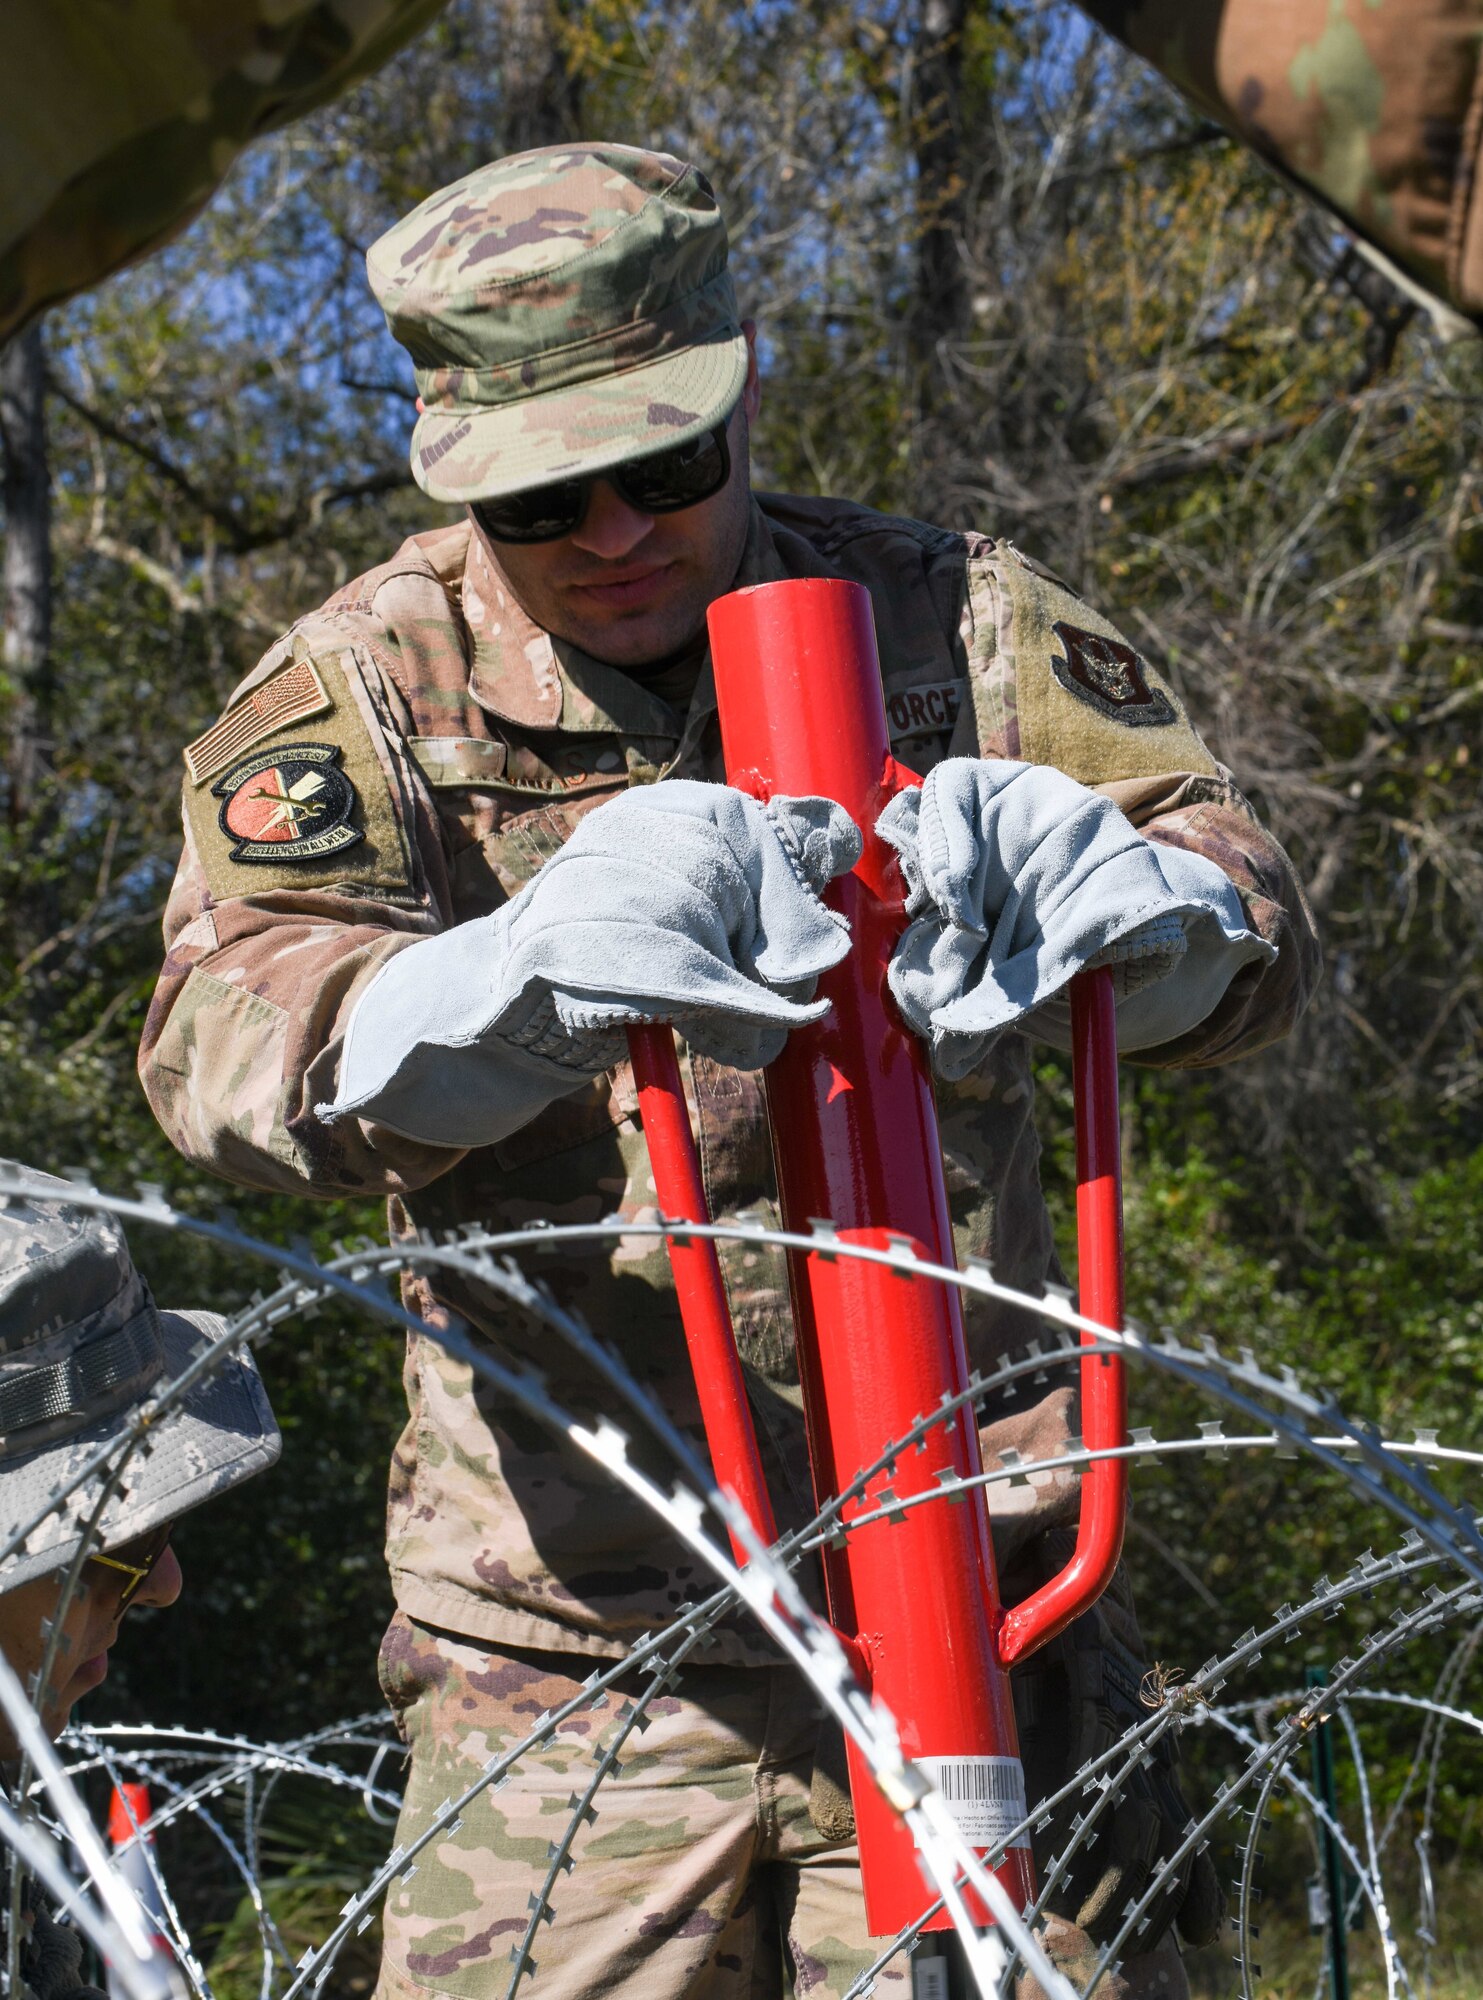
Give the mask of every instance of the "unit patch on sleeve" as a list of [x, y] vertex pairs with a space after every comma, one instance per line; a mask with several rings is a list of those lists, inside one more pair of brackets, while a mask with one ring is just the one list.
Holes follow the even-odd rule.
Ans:
[[1165, 727], [1177, 721], [1174, 709], [1166, 694], [1149, 686], [1141, 659], [1132, 647], [1119, 639], [1057, 620], [1051, 627], [1063, 650], [1051, 655], [1050, 665], [1058, 681], [1067, 691], [1112, 720], [1131, 726]]
[[229, 859], [247, 863], [314, 862], [365, 839], [363, 830], [348, 823], [357, 799], [354, 786], [340, 766], [342, 750], [336, 745], [317, 743], [281, 744], [239, 762], [211, 788], [213, 796], [222, 799], [218, 825], [234, 842]]
[[1003, 704], [1012, 700], [1021, 758], [1049, 765], [1092, 787], [1146, 776], [1184, 774], [1216, 775], [1217, 765], [1191, 723], [1176, 690], [1098, 610], [1008, 544], [996, 546], [989, 565], [997, 597], [995, 643]]

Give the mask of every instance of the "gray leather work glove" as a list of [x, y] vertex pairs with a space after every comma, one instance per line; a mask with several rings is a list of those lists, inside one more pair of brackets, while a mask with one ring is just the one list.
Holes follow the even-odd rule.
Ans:
[[1110, 800], [1051, 767], [1003, 760], [957, 758], [936, 765], [921, 787], [898, 794], [878, 819], [875, 830], [900, 853], [912, 921], [896, 947], [889, 973], [891, 989], [905, 1020], [931, 1045], [938, 1074], [957, 1079], [976, 1067], [1000, 1032], [1016, 1025], [1059, 1046], [1069, 1046], [1069, 1014], [1063, 991], [1074, 974], [1092, 965], [1114, 966], [1121, 1049], [1157, 1047], [1207, 1018], [1242, 963], [1275, 956], [1274, 947], [1248, 929], [1239, 897], [1223, 871], [1203, 857], [1147, 841]]
[[[1032, 1806], [1061, 1788], [1086, 1763], [1103, 1753], [1150, 1713], [1140, 1698], [1145, 1659], [1129, 1581], [1120, 1566], [1099, 1603], [1012, 1673], [1012, 1683], [1028, 1799]], [[1162, 1857], [1177, 1847], [1192, 1816], [1178, 1784], [1178, 1752], [1173, 1732], [1164, 1733], [1148, 1760], [1129, 1775], [1117, 1800], [1098, 1817], [1095, 1840], [1077, 1851], [1067, 1875], [1051, 1895], [1045, 1941], [1053, 1961], [1081, 1984], [1091, 1975], [1101, 1948], [1121, 1927], [1128, 1902], [1139, 1900], [1158, 1872]], [[1123, 1981], [1132, 1994], [1157, 1983], [1138, 1980], [1139, 1961], [1168, 1950], [1166, 1935], [1174, 1926], [1185, 1943], [1199, 1947], [1218, 1940], [1226, 1905], [1209, 1851], [1182, 1860], [1148, 1912], [1151, 1922], [1122, 1946]], [[1019, 1603], [1064, 1566], [1075, 1545], [1075, 1531], [1056, 1529], [1039, 1536], [1000, 1579], [1004, 1604]], [[1031, 1835], [1037, 1873], [1042, 1882], [1070, 1835], [1072, 1817], [1085, 1816], [1097, 1795], [1076, 1792], [1059, 1807], [1046, 1828]]]
[[727, 786], [676, 780], [627, 792], [596, 808], [512, 901], [493, 914], [415, 943], [391, 957], [360, 998], [348, 1024], [334, 1103], [315, 1107], [321, 1119], [364, 1116], [414, 1139], [452, 1146], [491, 1144], [530, 1120], [541, 1108], [625, 1058], [628, 1023], [672, 1022], [693, 1048], [735, 1068], [759, 1068], [777, 1056], [790, 1026], [819, 1018], [828, 1003], [811, 1001], [817, 976], [849, 951], [847, 920], [823, 906], [819, 892], [859, 858], [860, 833], [843, 809], [827, 800], [776, 798], [765, 805]]

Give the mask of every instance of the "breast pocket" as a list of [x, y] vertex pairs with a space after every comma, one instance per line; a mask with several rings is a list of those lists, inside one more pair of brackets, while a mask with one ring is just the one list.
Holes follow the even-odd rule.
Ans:
[[607, 779], [589, 782], [557, 799], [531, 806], [500, 795], [486, 795], [481, 813], [468, 815], [473, 821], [453, 859], [451, 872], [456, 921], [487, 912], [514, 897], [565, 844], [586, 814], [627, 787]]

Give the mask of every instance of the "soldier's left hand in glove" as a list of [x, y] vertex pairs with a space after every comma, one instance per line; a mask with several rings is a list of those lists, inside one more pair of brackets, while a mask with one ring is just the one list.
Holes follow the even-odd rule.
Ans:
[[[1120, 1566], [1099, 1603], [1015, 1670], [1011, 1678], [1028, 1799], [1033, 1809], [1152, 1714], [1140, 1696], [1147, 1667], [1128, 1578]], [[1047, 1897], [1046, 1946], [1053, 1960], [1080, 1988], [1091, 1977], [1103, 1947], [1119, 1933], [1128, 1904], [1139, 1902], [1182, 1840], [1192, 1817], [1179, 1786], [1177, 1741], [1172, 1728], [1159, 1736], [1146, 1760], [1122, 1779], [1117, 1795], [1095, 1821], [1095, 1839], [1078, 1847], [1065, 1875]], [[1168, 1871], [1145, 1914], [1149, 1920], [1119, 1947], [1122, 1975], [1096, 1991], [1139, 1997], [1186, 1991], [1169, 1934], [1173, 1930], [1189, 1946], [1215, 1943], [1224, 1921], [1224, 1899], [1209, 1852], [1186, 1856]], [[1005, 1605], [1017, 1604], [1063, 1567], [1075, 1545], [1074, 1531], [1054, 1530], [1037, 1537], [1006, 1569], [1000, 1581]], [[1037, 1876], [1043, 1886], [1071, 1837], [1073, 1817], [1086, 1817], [1103, 1794], [1095, 1778], [1084, 1793], [1076, 1788], [1032, 1839]], [[1021, 1985], [1018, 2000], [1039, 1989]], [[1101, 1774], [1117, 1777], [1120, 1761]]]
[[934, 1065], [947, 1078], [961, 1077], [978, 1064], [998, 1034], [1015, 1025], [1060, 1046], [1069, 1046], [1068, 981], [1094, 964], [1113, 965], [1118, 995], [1118, 1038], [1121, 1049], [1149, 1048], [1171, 1040], [1210, 1015], [1240, 965], [1276, 952], [1248, 927], [1236, 890], [1218, 866], [1198, 855], [1147, 841], [1109, 799], [1050, 767], [1002, 760], [958, 758], [936, 765], [920, 787], [900, 793], [882, 813], [875, 830], [900, 853], [912, 921], [896, 947], [890, 969], [890, 987], [906, 1021], [932, 1045]]
[[594, 809], [513, 900], [494, 913], [416, 942], [391, 957], [358, 1001], [347, 1027], [336, 1099], [316, 1109], [328, 1121], [356, 1114], [410, 1137], [455, 1147], [492, 1143], [530, 1120], [541, 1108], [623, 1059], [630, 1023], [673, 1022], [694, 1048], [736, 1068], [760, 1068], [780, 1051], [789, 1026], [819, 1018], [828, 1004], [811, 1000], [817, 976], [849, 951], [848, 923], [819, 899], [829, 880], [852, 867], [860, 852], [860, 832], [842, 808], [828, 800], [775, 798], [765, 805], [724, 785], [675, 780], [627, 792]]

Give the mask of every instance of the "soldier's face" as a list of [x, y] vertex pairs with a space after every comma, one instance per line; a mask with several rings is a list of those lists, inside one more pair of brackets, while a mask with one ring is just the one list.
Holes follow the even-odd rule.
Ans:
[[[122, 1575], [87, 1565], [66, 1607], [50, 1673], [32, 1697], [44, 1730], [53, 1740], [65, 1726], [75, 1702], [102, 1682], [108, 1672], [108, 1655], [126, 1611], [120, 1602]], [[49, 1574], [0, 1595], [0, 1651], [25, 1688], [39, 1669], [47, 1652], [48, 1629], [56, 1616], [61, 1590], [61, 1577]], [[173, 1549], [167, 1548], [127, 1606], [167, 1606], [179, 1596], [183, 1578]], [[12, 1761], [20, 1753], [9, 1724], [0, 1715], [0, 1761]]]
[[486, 540], [486, 546], [521, 608], [539, 626], [596, 658], [624, 668], [659, 662], [689, 646], [703, 631], [707, 606], [733, 584], [746, 541], [749, 516], [748, 425], [761, 403], [752, 322], [744, 322], [750, 355], [746, 388], [727, 428], [732, 470], [727, 485], [709, 499], [679, 512], [651, 515], [639, 511], [603, 478], [594, 481], [583, 520], [575, 531], [555, 541], [524, 546]]

